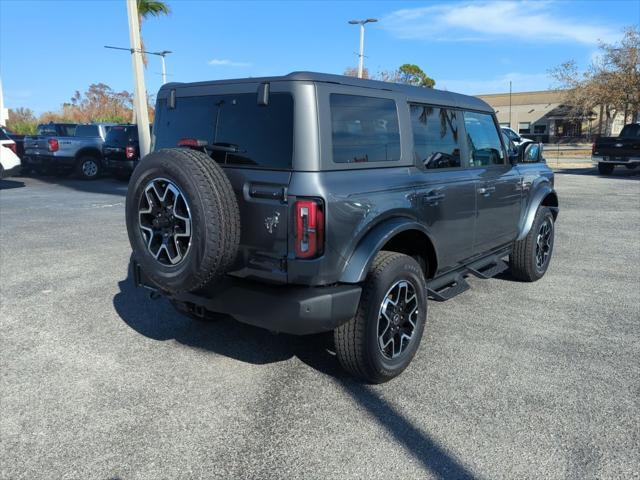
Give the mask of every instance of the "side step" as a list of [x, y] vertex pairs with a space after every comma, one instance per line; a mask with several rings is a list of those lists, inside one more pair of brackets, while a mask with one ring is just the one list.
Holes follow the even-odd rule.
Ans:
[[482, 279], [489, 279], [503, 272], [508, 269], [508, 264], [501, 259], [505, 255], [504, 251], [499, 253], [479, 260], [441, 276], [428, 282], [427, 289], [428, 297], [437, 301], [445, 301], [450, 299], [459, 294], [464, 292], [471, 287], [464, 278], [469, 275], [473, 275]]
[[429, 297], [437, 301], [445, 301], [450, 299], [464, 292], [470, 288], [470, 286], [466, 281], [463, 275], [459, 275], [453, 282], [437, 290], [432, 290], [431, 288], [427, 288], [428, 297]]

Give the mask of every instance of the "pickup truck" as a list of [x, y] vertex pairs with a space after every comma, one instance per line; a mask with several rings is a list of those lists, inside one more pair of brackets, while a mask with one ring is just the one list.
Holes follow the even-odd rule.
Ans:
[[598, 166], [599, 173], [603, 175], [608, 175], [612, 173], [616, 165], [623, 165], [630, 169], [634, 169], [640, 165], [640, 123], [632, 123], [624, 126], [618, 137], [603, 137], [599, 138], [593, 143], [592, 150], [592, 162]]
[[38, 135], [25, 137], [24, 142], [24, 162], [27, 169], [40, 173], [69, 173], [76, 172], [81, 178], [89, 180], [98, 178], [103, 168], [103, 161], [102, 148], [107, 134], [112, 124], [45, 124], [38, 126]]

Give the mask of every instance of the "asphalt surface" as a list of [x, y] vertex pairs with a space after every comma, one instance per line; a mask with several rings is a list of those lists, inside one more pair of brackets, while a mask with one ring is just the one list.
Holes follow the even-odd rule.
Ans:
[[600, 177], [587, 169], [557, 174], [556, 184], [561, 203], [554, 257], [547, 276], [535, 284], [517, 283], [507, 277], [470, 281], [473, 289], [445, 303], [430, 302], [427, 328], [416, 359], [400, 378], [381, 386], [362, 385], [343, 374], [328, 349], [327, 336], [297, 337], [276, 335], [226, 319], [202, 324], [175, 313], [165, 300], [153, 301], [134, 287], [127, 271], [129, 250], [124, 221], [125, 184], [107, 179], [88, 183], [77, 180], [16, 178], [0, 183], [0, 478], [5, 479], [314, 478], [638, 478], [640, 467], [640, 172], [619, 171], [612, 177]]

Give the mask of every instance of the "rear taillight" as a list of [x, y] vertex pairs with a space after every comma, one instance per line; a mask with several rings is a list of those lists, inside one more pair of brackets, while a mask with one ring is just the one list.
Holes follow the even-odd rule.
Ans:
[[321, 201], [317, 200], [299, 200], [294, 203], [295, 219], [295, 253], [297, 258], [312, 258], [322, 255], [324, 247], [324, 214]]
[[13, 151], [13, 153], [17, 154], [17, 147], [15, 143], [6, 143], [8, 144], [3, 144], [3, 146]]
[[131, 146], [126, 146], [125, 150], [125, 154], [127, 159], [132, 159], [134, 158], [136, 154], [135, 147]]
[[59, 150], [59, 144], [58, 140], [54, 138], [50, 138], [49, 140], [48, 138], [48, 150], [51, 152], [55, 152]]
[[592, 144], [592, 154], [595, 154], [596, 150], [596, 144], [594, 141]]
[[181, 138], [183, 139], [179, 140], [178, 145], [180, 147], [201, 148], [206, 146], [209, 144], [206, 141], [193, 138]]

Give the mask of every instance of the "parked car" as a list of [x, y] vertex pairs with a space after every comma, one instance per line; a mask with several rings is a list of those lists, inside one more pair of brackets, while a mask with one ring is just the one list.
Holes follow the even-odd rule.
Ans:
[[21, 163], [20, 159], [17, 155], [17, 149], [15, 141], [9, 137], [4, 128], [0, 127], [0, 178], [4, 178], [10, 176], [19, 174], [21, 169]]
[[502, 131], [517, 148], [527, 143], [533, 143], [534, 141], [530, 139], [523, 137], [514, 130], [509, 127], [501, 127]]
[[9, 138], [15, 142], [16, 146], [16, 153], [21, 160], [22, 160], [24, 153], [24, 135], [16, 134], [9, 130], [1, 126], [0, 128], [4, 128], [4, 132]]
[[108, 131], [113, 124], [98, 123], [100, 124], [47, 124], [38, 126], [38, 136], [25, 136], [25, 162], [29, 168], [41, 173], [49, 172], [60, 173], [68, 173], [75, 172], [82, 178], [89, 180], [99, 177], [103, 169], [102, 147]]
[[103, 153], [105, 168], [115, 176], [121, 178], [129, 178], [139, 160], [140, 151], [137, 126], [132, 124], [121, 125], [113, 126], [108, 133], [103, 146]]
[[137, 284], [156, 291], [189, 315], [207, 318], [213, 312], [231, 315], [240, 321], [275, 331], [301, 335], [333, 330], [337, 358], [346, 370], [373, 383], [387, 381], [401, 373], [416, 354], [427, 319], [427, 299], [447, 300], [467, 289], [466, 275], [489, 278], [509, 268], [513, 277], [527, 282], [541, 279], [550, 265], [558, 207], [553, 173], [542, 160], [540, 144], [531, 143], [509, 156], [492, 108], [481, 99], [442, 91], [334, 75], [300, 72], [278, 77], [205, 82], [194, 84], [171, 83], [162, 87], [157, 95], [154, 150], [139, 163], [131, 178], [126, 201], [126, 223], [132, 250], [132, 270]]
[[618, 137], [600, 137], [593, 143], [592, 150], [592, 162], [598, 166], [599, 173], [603, 175], [608, 175], [612, 173], [616, 165], [622, 165], [630, 169], [634, 169], [640, 165], [640, 123], [632, 123], [624, 126], [621, 131]]

